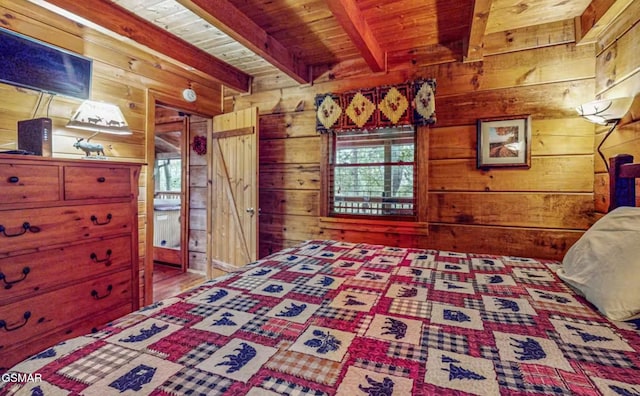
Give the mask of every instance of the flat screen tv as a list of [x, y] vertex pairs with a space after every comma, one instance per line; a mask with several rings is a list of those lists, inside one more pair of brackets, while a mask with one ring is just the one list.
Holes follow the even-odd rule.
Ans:
[[0, 82], [54, 94], [83, 99], [89, 99], [91, 86], [92, 60], [91, 59], [8, 30], [0, 28]]

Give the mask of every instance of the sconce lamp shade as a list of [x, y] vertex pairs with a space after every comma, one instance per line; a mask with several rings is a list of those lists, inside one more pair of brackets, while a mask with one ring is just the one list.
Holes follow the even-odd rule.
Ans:
[[576, 109], [579, 115], [593, 123], [604, 125], [622, 119], [628, 111], [633, 101], [633, 97], [623, 97], [619, 98], [598, 100], [583, 104], [577, 107]]
[[68, 123], [66, 127], [81, 129], [96, 132], [125, 135], [132, 134], [124, 117], [121, 111], [117, 105], [89, 100], [85, 100], [80, 106]]

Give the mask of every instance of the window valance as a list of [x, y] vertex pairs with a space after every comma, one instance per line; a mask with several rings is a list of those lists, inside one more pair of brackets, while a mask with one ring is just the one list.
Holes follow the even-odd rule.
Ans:
[[319, 94], [315, 96], [316, 116], [316, 128], [318, 132], [322, 133], [332, 130], [368, 129], [409, 125], [419, 126], [436, 123], [435, 102], [435, 92], [436, 84], [435, 79], [422, 79], [396, 85], [389, 85], [340, 93], [331, 93]]

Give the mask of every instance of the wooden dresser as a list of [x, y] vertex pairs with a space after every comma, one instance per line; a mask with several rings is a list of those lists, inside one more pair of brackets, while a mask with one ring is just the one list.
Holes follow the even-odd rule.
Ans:
[[30, 355], [68, 338], [80, 335], [138, 308], [138, 244], [137, 201], [140, 166], [136, 164], [89, 160], [65, 160], [36, 157], [0, 155], [0, 372]]

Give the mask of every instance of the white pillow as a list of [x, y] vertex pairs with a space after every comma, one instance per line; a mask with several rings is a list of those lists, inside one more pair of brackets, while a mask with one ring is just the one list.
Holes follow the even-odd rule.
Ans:
[[589, 301], [597, 307], [599, 311], [611, 320], [628, 320], [640, 313], [640, 207], [619, 207], [598, 220], [568, 251], [563, 259], [562, 267], [558, 271], [558, 276], [580, 292]]

